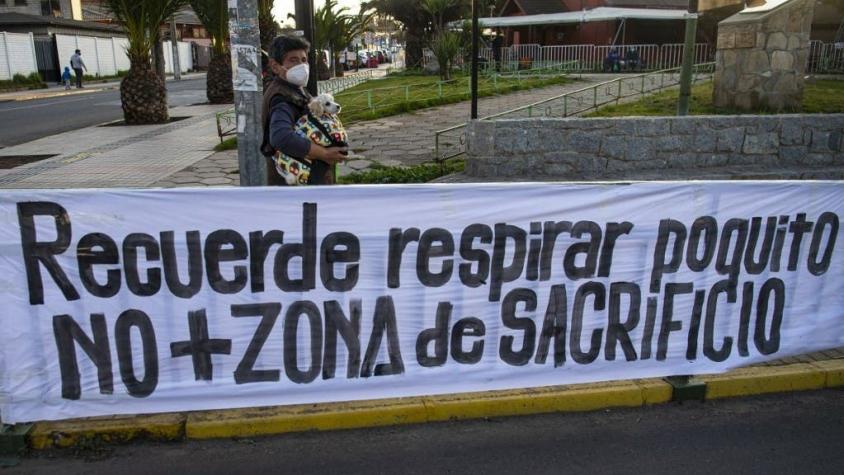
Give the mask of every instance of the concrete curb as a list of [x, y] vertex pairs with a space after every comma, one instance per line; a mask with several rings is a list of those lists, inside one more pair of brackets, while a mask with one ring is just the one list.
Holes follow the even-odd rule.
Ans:
[[[671, 385], [660, 379], [648, 379], [501, 391], [349, 402], [194, 412], [189, 413], [97, 418], [36, 423], [28, 437], [28, 446], [34, 450], [89, 445], [93, 443], [120, 443], [137, 439], [160, 440], [203, 439], [233, 437], [247, 437], [316, 430], [336, 430], [431, 422], [547, 413], [588, 411], [617, 407], [635, 407], [670, 402], [674, 396]], [[747, 396], [770, 393], [820, 389], [844, 386], [844, 359], [778, 366], [743, 368], [721, 375], [701, 376], [693, 379], [706, 383], [706, 399]]]

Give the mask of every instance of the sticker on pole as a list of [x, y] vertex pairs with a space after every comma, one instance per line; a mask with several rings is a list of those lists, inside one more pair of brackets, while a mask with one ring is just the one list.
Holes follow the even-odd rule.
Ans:
[[253, 71], [260, 70], [258, 61], [257, 50], [254, 46], [248, 45], [242, 45], [234, 44], [231, 49], [233, 68], [233, 89], [236, 91], [258, 91], [258, 77]]

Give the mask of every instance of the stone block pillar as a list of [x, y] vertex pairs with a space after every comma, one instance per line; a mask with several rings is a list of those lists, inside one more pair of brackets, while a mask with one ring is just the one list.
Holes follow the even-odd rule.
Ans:
[[766, 11], [740, 12], [718, 23], [718, 31], [713, 100], [716, 107], [751, 111], [766, 110], [799, 110], [803, 96], [804, 78], [809, 52], [809, 43], [814, 4], [814, 0], [789, 0]]

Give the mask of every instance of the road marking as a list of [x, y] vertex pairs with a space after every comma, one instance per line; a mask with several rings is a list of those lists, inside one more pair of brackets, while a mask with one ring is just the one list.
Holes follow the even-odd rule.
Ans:
[[56, 101], [44, 103], [12, 108], [4, 109], [0, 109], [0, 112], [5, 112], [19, 110], [29, 109], [48, 106], [60, 104], [64, 104], [83, 101], [89, 99], [86, 97], [77, 99]]
[[71, 163], [88, 158], [88, 157], [92, 156], [92, 153], [82, 152], [79, 153], [71, 157], [62, 160], [62, 163], [68, 164]]

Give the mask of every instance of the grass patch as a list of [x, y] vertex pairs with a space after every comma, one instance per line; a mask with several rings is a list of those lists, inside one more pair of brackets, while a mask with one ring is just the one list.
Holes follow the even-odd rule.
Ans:
[[214, 152], [218, 152], [237, 149], [238, 145], [236, 136], [232, 137], [229, 137], [214, 147]]
[[[452, 81], [442, 85], [440, 94], [439, 77], [413, 71], [392, 73], [383, 79], [374, 80], [355, 86], [335, 95], [335, 99], [344, 107], [340, 118], [346, 126], [359, 121], [376, 119], [436, 106], [470, 100], [469, 83], [470, 79], [468, 75], [457, 73]], [[540, 87], [570, 83], [577, 80], [564, 75], [550, 77], [525, 77], [520, 80], [513, 76], [498, 78], [494, 80], [490, 77], [479, 78], [479, 97], [484, 97]], [[236, 138], [230, 138], [215, 147], [216, 152], [237, 148]], [[372, 91], [374, 111], [368, 108], [368, 91]], [[409, 100], [406, 100], [405, 87], [409, 87]], [[372, 84], [378, 84], [379, 88], [372, 88]]]
[[[375, 80], [350, 88], [336, 95], [336, 99], [343, 107], [342, 120], [347, 124], [363, 120], [370, 120], [406, 112], [447, 104], [465, 101], [471, 98], [469, 87], [470, 76], [458, 72], [451, 81], [443, 82], [436, 76], [417, 74], [392, 74], [383, 79]], [[569, 83], [575, 80], [557, 72], [555, 75], [539, 76], [525, 74], [519, 77], [514, 75], [498, 76], [487, 76], [479, 78], [478, 96], [483, 97], [502, 94], [516, 91]]]
[[[676, 114], [678, 90], [674, 89], [660, 92], [646, 97], [638, 101], [623, 104], [606, 106], [587, 115], [587, 117], [657, 116], [671, 116]], [[784, 111], [784, 113], [844, 113], [844, 81], [832, 80], [818, 80], [805, 85], [801, 111]], [[710, 82], [693, 86], [689, 111], [689, 115], [734, 114], [746, 114], [749, 112], [726, 109], [716, 109], [712, 103], [713, 83]], [[776, 113], [772, 111], [756, 111], [752, 113]]]
[[4, 80], [0, 81], [0, 91], [11, 91], [26, 90], [43, 89], [48, 87], [46, 83], [44, 83], [40, 76], [36, 71], [26, 76], [19, 74], [15, 74], [11, 80]]
[[338, 184], [392, 184], [425, 183], [437, 178], [448, 174], [462, 172], [465, 164], [463, 160], [453, 160], [446, 163], [444, 169], [438, 164], [422, 164], [409, 167], [380, 167], [339, 177]]
[[[98, 83], [107, 82], [112, 80], [121, 79], [128, 74], [128, 70], [122, 70], [117, 72], [117, 74], [111, 75], [93, 75], [83, 74], [83, 81], [91, 83]], [[75, 76], [72, 77], [73, 81], [75, 81]]]

